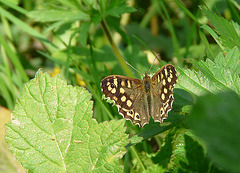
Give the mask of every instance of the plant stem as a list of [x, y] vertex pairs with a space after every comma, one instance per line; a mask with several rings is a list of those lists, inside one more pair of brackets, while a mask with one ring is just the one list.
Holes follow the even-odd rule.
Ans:
[[128, 67], [124, 61], [124, 60], [120, 52], [117, 47], [112, 38], [105, 22], [104, 21], [103, 19], [101, 22], [101, 24], [103, 29], [107, 37], [110, 44], [111, 45], [114, 52], [119, 62], [127, 76], [132, 77], [133, 77], [133, 75]]
[[137, 152], [135, 146], [130, 146], [130, 149], [131, 151], [138, 161], [143, 171], [147, 169], [145, 167]]

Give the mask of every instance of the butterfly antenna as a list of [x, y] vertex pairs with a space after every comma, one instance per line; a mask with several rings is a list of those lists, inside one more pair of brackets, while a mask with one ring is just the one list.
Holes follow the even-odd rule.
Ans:
[[154, 59], [150, 68], [148, 72], [148, 74], [149, 74], [152, 67], [156, 59], [158, 59], [160, 62], [160, 57], [159, 53], [157, 53], [155, 58]]
[[136, 71], [142, 76], [142, 75], [139, 71], [126, 61], [124, 62]]

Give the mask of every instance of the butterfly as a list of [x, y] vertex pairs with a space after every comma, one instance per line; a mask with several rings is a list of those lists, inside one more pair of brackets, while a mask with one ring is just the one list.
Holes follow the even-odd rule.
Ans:
[[134, 78], [127, 77], [119, 75], [111, 75], [104, 78], [101, 82], [101, 87], [103, 94], [105, 98], [114, 101], [118, 109], [119, 114], [121, 114], [126, 120], [131, 120], [133, 124], [136, 124], [142, 127], [149, 122], [150, 117], [152, 117], [154, 121], [162, 123], [164, 118], [165, 120], [168, 116], [168, 112], [172, 109], [172, 104], [174, 100], [173, 93], [173, 88], [177, 81], [176, 71], [173, 65], [167, 64], [157, 71], [158, 72], [151, 77], [146, 73], [142, 80]]

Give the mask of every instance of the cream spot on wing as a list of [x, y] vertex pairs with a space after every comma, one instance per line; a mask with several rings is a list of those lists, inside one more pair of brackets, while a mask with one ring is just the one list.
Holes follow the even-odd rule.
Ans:
[[120, 88], [120, 93], [124, 94], [123, 93], [126, 91], [122, 88]]
[[121, 106], [120, 105], [116, 105], [118, 109], [118, 112], [120, 110]]
[[110, 90], [111, 92], [112, 88], [109, 84], [108, 89], [109, 92]]
[[163, 107], [161, 107], [160, 111], [161, 117], [164, 113], [164, 111]]
[[163, 92], [161, 96], [162, 100], [165, 100], [165, 94]]
[[113, 99], [116, 101], [119, 99], [115, 96], [113, 96]]
[[114, 78], [114, 84], [117, 88], [118, 85], [117, 78]]
[[167, 88], [164, 88], [164, 93], [167, 94]]
[[114, 94], [116, 93], [116, 88], [113, 88], [111, 92]]
[[121, 99], [122, 102], [125, 102], [126, 100], [126, 96], [122, 96]]
[[173, 76], [171, 72], [170, 74], [170, 78], [173, 78]]
[[158, 75], [157, 74], [158, 82], [160, 82], [160, 76]]
[[171, 74], [172, 72], [171, 68], [170, 70], [169, 70]]
[[130, 107], [132, 106], [132, 101], [131, 100], [127, 100], [127, 106]]
[[165, 76], [169, 75], [168, 74], [166, 67], [164, 70], [165, 72]]
[[131, 85], [129, 80], [127, 82], [128, 84], [128, 88], [131, 88]]
[[121, 86], [125, 86], [125, 83], [122, 79], [121, 84]]
[[130, 99], [133, 100], [134, 99], [134, 95], [130, 95]]
[[169, 83], [171, 82], [171, 78], [169, 76], [167, 79]]
[[162, 80], [164, 76], [162, 72], [161, 74], [161, 78]]
[[110, 82], [107, 82], [107, 86], [111, 85], [110, 84]]
[[127, 115], [133, 118], [133, 111], [131, 110], [127, 112]]
[[166, 84], [166, 80], [164, 79], [163, 78], [162, 82], [165, 87]]
[[165, 110], [167, 108], [169, 104], [167, 103], [165, 103], [164, 106]]

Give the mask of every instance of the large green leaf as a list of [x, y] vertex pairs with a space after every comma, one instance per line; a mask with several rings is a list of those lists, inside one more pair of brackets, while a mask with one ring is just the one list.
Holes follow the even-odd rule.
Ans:
[[188, 91], [189, 92], [198, 96], [211, 93], [218, 93], [222, 91], [232, 90], [239, 94], [240, 94], [240, 80], [239, 75], [240, 69], [239, 71], [240, 64], [239, 66], [240, 56], [239, 49], [235, 47], [229, 52], [224, 56], [221, 52], [214, 61], [207, 59], [207, 61], [201, 61], [199, 62], [195, 61], [191, 61], [195, 66], [199, 68], [200, 72], [193, 71], [186, 69], [178, 68], [179, 75], [178, 76], [178, 87]]
[[183, 172], [183, 170], [190, 172], [208, 172], [209, 166], [209, 161], [205, 155], [203, 147], [196, 141], [195, 140], [194, 141], [192, 137], [185, 134], [184, 136], [185, 144], [185, 150], [186, 160], [181, 161], [179, 162], [180, 166], [179, 168], [179, 172]]
[[193, 130], [196, 135], [203, 139], [206, 144], [208, 154], [212, 161], [229, 172], [239, 172], [240, 168], [240, 163], [239, 165], [240, 157], [240, 140], [239, 136], [240, 132], [240, 124], [239, 126], [240, 118], [240, 114], [239, 110], [240, 104], [240, 99], [238, 95], [234, 92], [229, 92], [225, 93], [221, 93], [216, 95], [211, 94], [206, 96], [200, 97], [196, 104], [193, 107], [192, 113], [188, 123]]
[[6, 124], [6, 140], [9, 145], [9, 149], [15, 154], [17, 159], [21, 162], [24, 167], [30, 171], [41, 172], [45, 172], [49, 171], [54, 172], [119, 172], [123, 171], [123, 167], [118, 163], [118, 159], [122, 157], [126, 151], [125, 146], [127, 143], [127, 136], [125, 133], [124, 120], [119, 121], [115, 120], [98, 124], [96, 120], [92, 118], [92, 106], [91, 95], [82, 87], [74, 87], [70, 86], [59, 76], [52, 78], [50, 76], [39, 71], [34, 79], [26, 84], [21, 97], [17, 99], [16, 105], [12, 115], [12, 121]]

